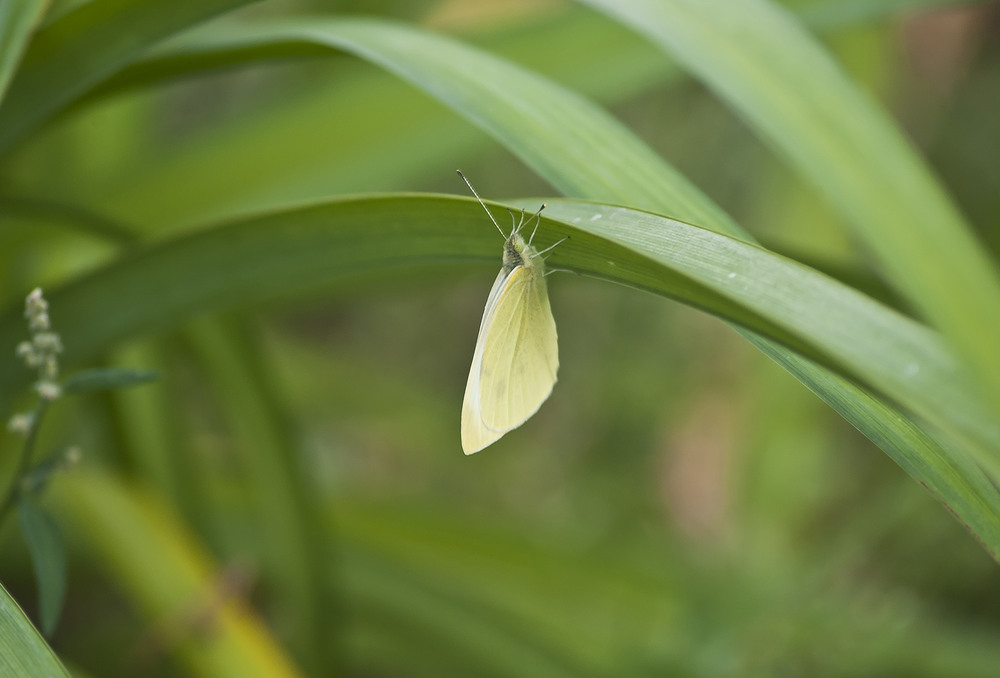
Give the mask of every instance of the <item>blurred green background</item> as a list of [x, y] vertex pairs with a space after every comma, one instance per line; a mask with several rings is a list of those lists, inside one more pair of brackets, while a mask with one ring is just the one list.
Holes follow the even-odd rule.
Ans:
[[[68, 543], [70, 569], [65, 614], [49, 643], [76, 676], [249, 675], [218, 646], [228, 637], [262, 675], [425, 676], [995, 676], [1000, 666], [1000, 583], [994, 561], [948, 512], [869, 441], [717, 319], [662, 298], [565, 273], [548, 278], [560, 338], [561, 368], [554, 394], [533, 419], [480, 454], [465, 458], [458, 439], [461, 400], [483, 304], [500, 261], [499, 236], [494, 264], [454, 263], [209, 313], [106, 348], [99, 364], [157, 369], [156, 383], [57, 403], [44, 423], [39, 450], [79, 446], [85, 462], [58, 477], [46, 497]], [[351, 56], [317, 53], [130, 87], [80, 102], [28, 137], [0, 160], [0, 303], [16, 309], [33, 286], [48, 290], [128, 253], [138, 240], [158, 241], [220, 219], [348, 194], [408, 191], [466, 194], [453, 169], [460, 166], [483, 196], [501, 201], [559, 194], [494, 140], [411, 86]], [[378, 1], [374, 2], [265, 2], [239, 10], [243, 18], [266, 21], [315, 12], [392, 18], [452, 36], [524, 66], [598, 101], [697, 184], [769, 248], [818, 268], [906, 311], [907, 307], [870, 272], [869, 260], [820, 197], [761, 144], [732, 112], [640, 38], [589, 9], [569, 2]], [[886, 108], [926, 158], [993, 254], [1000, 243], [1000, 4], [981, 2], [893, 14], [893, 3], [799, 1], [794, 4], [853, 78]], [[0, 533], [0, 580], [34, 619], [38, 597], [25, 544], [9, 519]], [[9, 433], [0, 442], [5, 483], [20, 443]], [[56, 2], [46, 22], [84, 2]]]

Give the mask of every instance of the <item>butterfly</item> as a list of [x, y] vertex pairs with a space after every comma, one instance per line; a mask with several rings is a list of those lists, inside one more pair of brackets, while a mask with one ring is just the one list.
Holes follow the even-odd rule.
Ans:
[[493, 285], [485, 306], [463, 402], [461, 433], [464, 454], [477, 453], [529, 419], [549, 396], [557, 379], [558, 361], [557, 331], [548, 298], [543, 255], [561, 242], [540, 251], [533, 249], [532, 243], [544, 204], [533, 217], [535, 226], [527, 242], [521, 234], [526, 219], [522, 210], [520, 223], [513, 226], [509, 237], [505, 234], [465, 176], [459, 173], [505, 239], [501, 269]]

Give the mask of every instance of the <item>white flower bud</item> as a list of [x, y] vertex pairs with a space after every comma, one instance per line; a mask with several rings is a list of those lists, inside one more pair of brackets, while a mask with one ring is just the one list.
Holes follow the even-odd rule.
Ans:
[[77, 465], [82, 459], [83, 455], [81, 449], [77, 446], [72, 446], [67, 448], [64, 454], [64, 462], [67, 467], [71, 467]]
[[26, 315], [39, 312], [39, 311], [43, 312], [47, 310], [48, 306], [47, 302], [44, 300], [41, 288], [35, 288], [28, 296], [26, 299]]
[[34, 333], [45, 332], [49, 330], [51, 326], [47, 312], [39, 312], [30, 316], [29, 317], [29, 329]]
[[62, 351], [62, 346], [60, 337], [57, 333], [49, 332], [39, 332], [34, 335], [33, 340], [34, 345], [38, 350], [50, 353], [58, 353]]
[[34, 416], [30, 413], [17, 413], [8, 422], [7, 427], [10, 432], [22, 435], [27, 436], [33, 425]]
[[47, 311], [49, 306], [42, 296], [41, 288], [37, 288], [28, 295], [25, 305], [25, 316], [28, 320], [30, 330], [34, 333], [47, 331], [50, 327], [50, 323]]
[[16, 351], [17, 358], [27, 361], [29, 357], [34, 353], [34, 346], [31, 342], [23, 341], [18, 344]]
[[61, 388], [57, 383], [49, 381], [38, 381], [35, 387], [41, 398], [48, 401], [52, 401], [60, 397], [61, 393]]

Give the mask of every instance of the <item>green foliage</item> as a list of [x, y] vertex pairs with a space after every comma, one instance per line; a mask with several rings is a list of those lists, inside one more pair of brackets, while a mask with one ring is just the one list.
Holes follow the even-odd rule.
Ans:
[[50, 636], [55, 629], [62, 608], [66, 586], [66, 557], [62, 539], [57, 526], [45, 510], [28, 494], [22, 494], [18, 501], [18, 512], [20, 523], [31, 553], [39, 589], [41, 627], [46, 636]]
[[27, 1], [5, 0], [0, 3], [0, 98], [5, 92], [8, 84], [16, 69], [25, 45], [29, 38], [33, 29], [44, 13], [47, 4], [42, 0]]
[[[33, 376], [13, 356], [24, 335], [23, 293], [43, 285], [62, 339], [61, 361], [80, 372], [59, 383], [39, 366], [39, 406], [10, 426], [27, 437], [0, 439], [1, 518], [16, 506], [24, 540], [3, 539], [0, 577], [20, 600], [35, 572], [40, 623], [61, 657], [101, 675], [307, 675], [994, 675], [1000, 599], [991, 592], [1000, 545], [1000, 324], [996, 261], [946, 194], [962, 174], [935, 177], [933, 128], [951, 125], [972, 147], [985, 131], [952, 118], [907, 76], [884, 26], [892, 14], [946, 1], [587, 0], [578, 6], [478, 3], [464, 25], [453, 3], [384, 3], [382, 18], [297, 13], [274, 3], [131, 0], [0, 2], [0, 340], [0, 413], [15, 413]], [[459, 398], [490, 270], [500, 265], [498, 235], [452, 175], [461, 165], [485, 195], [532, 196], [486, 203], [504, 224], [504, 206], [533, 209], [545, 201], [538, 246], [570, 237], [550, 254], [552, 304], [560, 330], [562, 372], [553, 397], [529, 424], [472, 459], [458, 445]], [[61, 675], [56, 657], [1, 590], [0, 661], [4, 675]], [[973, 83], [995, 96], [1000, 54], [984, 45], [961, 66], [984, 77], [947, 80], [955, 98]], [[913, 145], [876, 100], [910, 86], [899, 117], [919, 129]], [[878, 279], [893, 288], [879, 302], [848, 281]], [[67, 469], [63, 451], [82, 448], [85, 469]], [[65, 596], [66, 618], [52, 635]]]
[[55, 677], [63, 678], [69, 675], [15, 601], [4, 588], [0, 585], [0, 652], [0, 668], [5, 676], [36, 676], [40, 678]]

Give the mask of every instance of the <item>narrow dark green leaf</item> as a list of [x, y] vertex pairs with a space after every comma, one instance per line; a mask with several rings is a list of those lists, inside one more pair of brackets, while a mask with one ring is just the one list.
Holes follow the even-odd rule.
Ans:
[[[254, 0], [92, 0], [82, 4], [45, 27], [36, 34], [24, 56], [22, 64], [12, 82], [0, 114], [0, 154], [6, 151], [21, 137], [55, 114], [63, 107], [166, 37], [206, 19]], [[15, 6], [22, 0], [14, 0]]]
[[122, 244], [127, 244], [134, 240], [134, 234], [120, 224], [102, 215], [75, 205], [65, 204], [43, 199], [24, 198], [0, 193], [0, 209], [6, 216], [14, 216], [28, 220], [37, 220], [42, 222], [63, 224], [76, 230], [90, 234], [98, 238]]
[[51, 636], [55, 629], [60, 616], [65, 596], [67, 580], [67, 567], [65, 549], [57, 526], [48, 514], [34, 499], [30, 494], [22, 494], [18, 502], [19, 521], [30, 551], [38, 586], [41, 629], [46, 636]]
[[665, 49], [733, 106], [754, 128], [819, 188], [856, 234], [874, 252], [894, 286], [951, 341], [996, 413], [1000, 406], [1000, 280], [996, 268], [942, 188], [896, 126], [846, 76], [824, 49], [784, 10], [768, 0], [584, 0], [589, 5], [626, 24]]
[[65, 380], [62, 385], [63, 393], [73, 394], [91, 391], [121, 388], [147, 383], [158, 378], [158, 373], [150, 370], [119, 368], [96, 368], [79, 372]]
[[46, 0], [0, 0], [0, 101], [2, 101], [10, 80], [15, 71], [33, 30], [40, 20], [48, 4]]
[[15, 601], [4, 588], [0, 585], [0, 676], [40, 678], [69, 678], [69, 674], [59, 661], [54, 653]]

